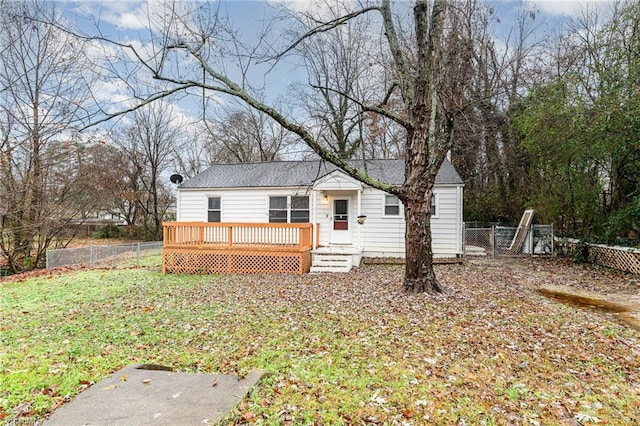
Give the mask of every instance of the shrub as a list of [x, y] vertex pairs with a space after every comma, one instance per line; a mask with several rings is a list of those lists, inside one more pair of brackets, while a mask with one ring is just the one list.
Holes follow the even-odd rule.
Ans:
[[573, 261], [576, 263], [589, 263], [589, 247], [588, 243], [583, 240], [581, 240], [576, 243], [575, 248], [573, 252]]
[[93, 237], [96, 238], [106, 239], [109, 238], [120, 238], [123, 234], [122, 229], [118, 225], [114, 224], [106, 224], [98, 227], [94, 233], [93, 232]]

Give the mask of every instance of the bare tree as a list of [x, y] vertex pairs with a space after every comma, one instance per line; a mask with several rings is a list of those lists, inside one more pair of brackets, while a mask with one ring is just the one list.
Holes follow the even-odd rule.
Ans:
[[[367, 128], [364, 122], [366, 117], [361, 108], [361, 103], [374, 104], [380, 103], [385, 90], [384, 84], [388, 68], [381, 64], [381, 53], [371, 38], [371, 31], [376, 27], [369, 17], [363, 17], [359, 20], [350, 20], [329, 32], [323, 32], [302, 40], [296, 47], [295, 52], [301, 56], [307, 74], [308, 84], [298, 84], [296, 88], [297, 98], [302, 107], [307, 110], [310, 117], [317, 123], [316, 136], [322, 146], [337, 154], [340, 158], [349, 159], [361, 154]], [[301, 28], [298, 32], [305, 33], [314, 29], [318, 23], [317, 19], [310, 13], [299, 14], [289, 13], [298, 22]], [[330, 19], [338, 19], [345, 11], [345, 5], [339, 2], [326, 3]]]
[[472, 49], [467, 74], [470, 81], [466, 94], [468, 107], [465, 113], [465, 119], [457, 122], [455, 130], [456, 139], [453, 152], [453, 162], [465, 182], [465, 219], [472, 220], [496, 221], [502, 219], [517, 220], [522, 213], [528, 192], [528, 162], [519, 140], [513, 132], [510, 118], [513, 110], [518, 108], [522, 94], [526, 93], [534, 68], [540, 61], [534, 61], [540, 42], [533, 37], [537, 25], [536, 14], [533, 10], [523, 7], [518, 12], [516, 23], [504, 41], [496, 45], [496, 39], [490, 30], [500, 18], [490, 6], [476, 0], [469, 0], [468, 5], [469, 12], [460, 23], [460, 34], [471, 42]]
[[51, 5], [35, 0], [27, 2], [2, 1], [0, 5], [0, 44], [3, 48], [0, 52], [0, 110], [2, 114], [0, 158], [0, 191], [2, 230], [0, 249], [14, 272], [40, 265], [44, 260], [46, 249], [60, 233], [74, 212], [66, 211], [62, 202], [70, 197], [76, 172], [69, 160], [73, 158], [70, 130], [84, 112], [88, 93], [85, 80], [77, 77], [87, 68], [83, 64], [83, 42], [60, 29], [61, 17]]
[[214, 161], [212, 154], [207, 147], [207, 140], [210, 134], [210, 129], [202, 123], [197, 122], [192, 124], [185, 129], [187, 133], [186, 139], [180, 149], [176, 149], [174, 153], [174, 166], [173, 170], [183, 175], [188, 178], [195, 176], [211, 165]]
[[106, 211], [115, 216], [120, 217], [129, 225], [136, 225], [141, 214], [137, 201], [141, 198], [140, 180], [139, 176], [140, 170], [127, 159], [127, 153], [107, 139], [103, 139], [92, 143], [88, 143], [83, 151], [79, 166], [80, 184], [83, 188], [88, 199], [86, 215], [81, 216], [85, 218], [89, 214], [94, 214], [99, 211]]
[[294, 139], [294, 135], [285, 129], [263, 112], [252, 108], [245, 104], [238, 104], [223, 108], [219, 118], [207, 118], [205, 127], [208, 131], [208, 137], [205, 146], [209, 153], [209, 158], [218, 162], [236, 163], [273, 161], [282, 158], [282, 154]]
[[171, 203], [172, 196], [168, 188], [168, 178], [162, 174], [173, 164], [175, 152], [179, 150], [183, 141], [181, 136], [182, 124], [175, 119], [174, 108], [168, 105], [158, 102], [146, 105], [133, 113], [132, 122], [125, 130], [121, 139], [116, 142], [127, 161], [133, 174], [128, 179], [131, 197], [127, 201], [137, 205], [141, 213], [141, 218], [147, 237], [156, 239], [161, 237], [163, 219]]
[[[288, 131], [293, 132], [323, 159], [336, 165], [353, 177], [368, 185], [396, 195], [404, 203], [406, 226], [406, 263], [404, 285], [405, 291], [435, 293], [444, 291], [433, 271], [430, 223], [430, 206], [436, 175], [452, 143], [452, 131], [455, 121], [465, 107], [463, 94], [466, 80], [461, 77], [459, 64], [468, 62], [468, 50], [465, 46], [466, 41], [456, 35], [457, 16], [464, 10], [456, 4], [454, 8], [445, 0], [415, 0], [412, 12], [413, 29], [402, 39], [397, 29], [398, 23], [389, 0], [382, 0], [380, 4], [346, 12], [337, 18], [321, 21], [276, 57], [276, 62], [290, 53], [300, 44], [320, 34], [334, 31], [342, 25], [372, 13], [377, 14], [382, 27], [380, 44], [392, 59], [393, 80], [387, 91], [398, 95], [398, 104], [392, 108], [385, 104], [367, 104], [366, 99], [356, 102], [361, 111], [380, 115], [396, 123], [404, 132], [405, 182], [399, 187], [374, 179], [364, 171], [353, 167], [337, 153], [323, 146], [314, 136], [313, 129], [263, 101], [253, 92], [244, 72], [233, 74], [219, 55], [232, 53], [223, 59], [235, 61], [237, 69], [242, 70], [255, 59], [255, 48], [246, 46], [238, 42], [229, 47], [224, 41], [234, 38], [221, 36], [224, 27], [208, 20], [204, 26], [200, 18], [211, 4], [200, 4], [194, 13], [175, 13], [175, 8], [168, 10], [169, 21], [161, 26], [161, 37], [155, 37], [154, 55], [149, 59], [133, 45], [97, 37], [93, 39], [113, 44], [126, 51], [157, 82], [162, 83], [163, 87], [150, 93], [141, 103], [118, 114], [107, 114], [105, 120], [178, 92], [187, 93], [194, 88], [235, 98], [268, 115]], [[182, 65], [177, 73], [170, 65], [179, 59]], [[236, 83], [231, 75], [239, 75], [242, 80]]]

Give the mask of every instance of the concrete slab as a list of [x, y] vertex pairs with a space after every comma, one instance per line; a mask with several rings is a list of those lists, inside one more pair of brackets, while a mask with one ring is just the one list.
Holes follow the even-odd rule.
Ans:
[[262, 377], [264, 373], [255, 371], [242, 379], [232, 375], [221, 375], [174, 372], [170, 371], [142, 369], [155, 367], [131, 365], [115, 373], [110, 377], [93, 385], [81, 393], [69, 403], [60, 407], [43, 423], [47, 426], [102, 425], [189, 425], [214, 424], [224, 418]]

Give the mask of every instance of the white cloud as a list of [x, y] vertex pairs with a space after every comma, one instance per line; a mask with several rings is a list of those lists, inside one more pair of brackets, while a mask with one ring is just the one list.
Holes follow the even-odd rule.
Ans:
[[95, 1], [79, 2], [78, 9], [81, 13], [94, 19], [101, 25], [106, 23], [122, 30], [137, 30], [145, 28], [148, 21], [147, 16], [147, 2], [134, 0], [130, 1]]
[[552, 15], [579, 16], [586, 8], [595, 5], [612, 2], [609, 0], [531, 0], [531, 4], [542, 12]]
[[142, 30], [160, 25], [168, 12], [176, 8], [180, 8], [183, 12], [187, 10], [189, 6], [186, 2], [179, 2], [173, 5], [170, 1], [164, 0], [138, 0], [124, 1], [118, 0], [114, 1], [106, 0], [101, 1], [94, 1], [80, 2], [77, 9], [83, 14], [90, 17], [94, 20], [101, 26], [108, 24], [122, 31]]

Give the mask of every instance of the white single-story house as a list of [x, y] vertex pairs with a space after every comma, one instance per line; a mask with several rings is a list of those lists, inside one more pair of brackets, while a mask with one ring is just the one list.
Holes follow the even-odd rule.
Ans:
[[[405, 257], [405, 227], [403, 206], [397, 197], [359, 182], [331, 164], [323, 161], [280, 161], [263, 163], [217, 164], [178, 185], [176, 222], [267, 223], [311, 223], [313, 227], [312, 254], [329, 253], [348, 253], [352, 255], [352, 262], [358, 265], [361, 257]], [[434, 189], [432, 222], [433, 249], [434, 257], [447, 258], [460, 257], [463, 253], [463, 181], [449, 161], [445, 160], [437, 176]], [[366, 170], [370, 176], [390, 184], [400, 185], [404, 182], [405, 160], [366, 160]], [[352, 164], [362, 170], [363, 162], [354, 160]]]

